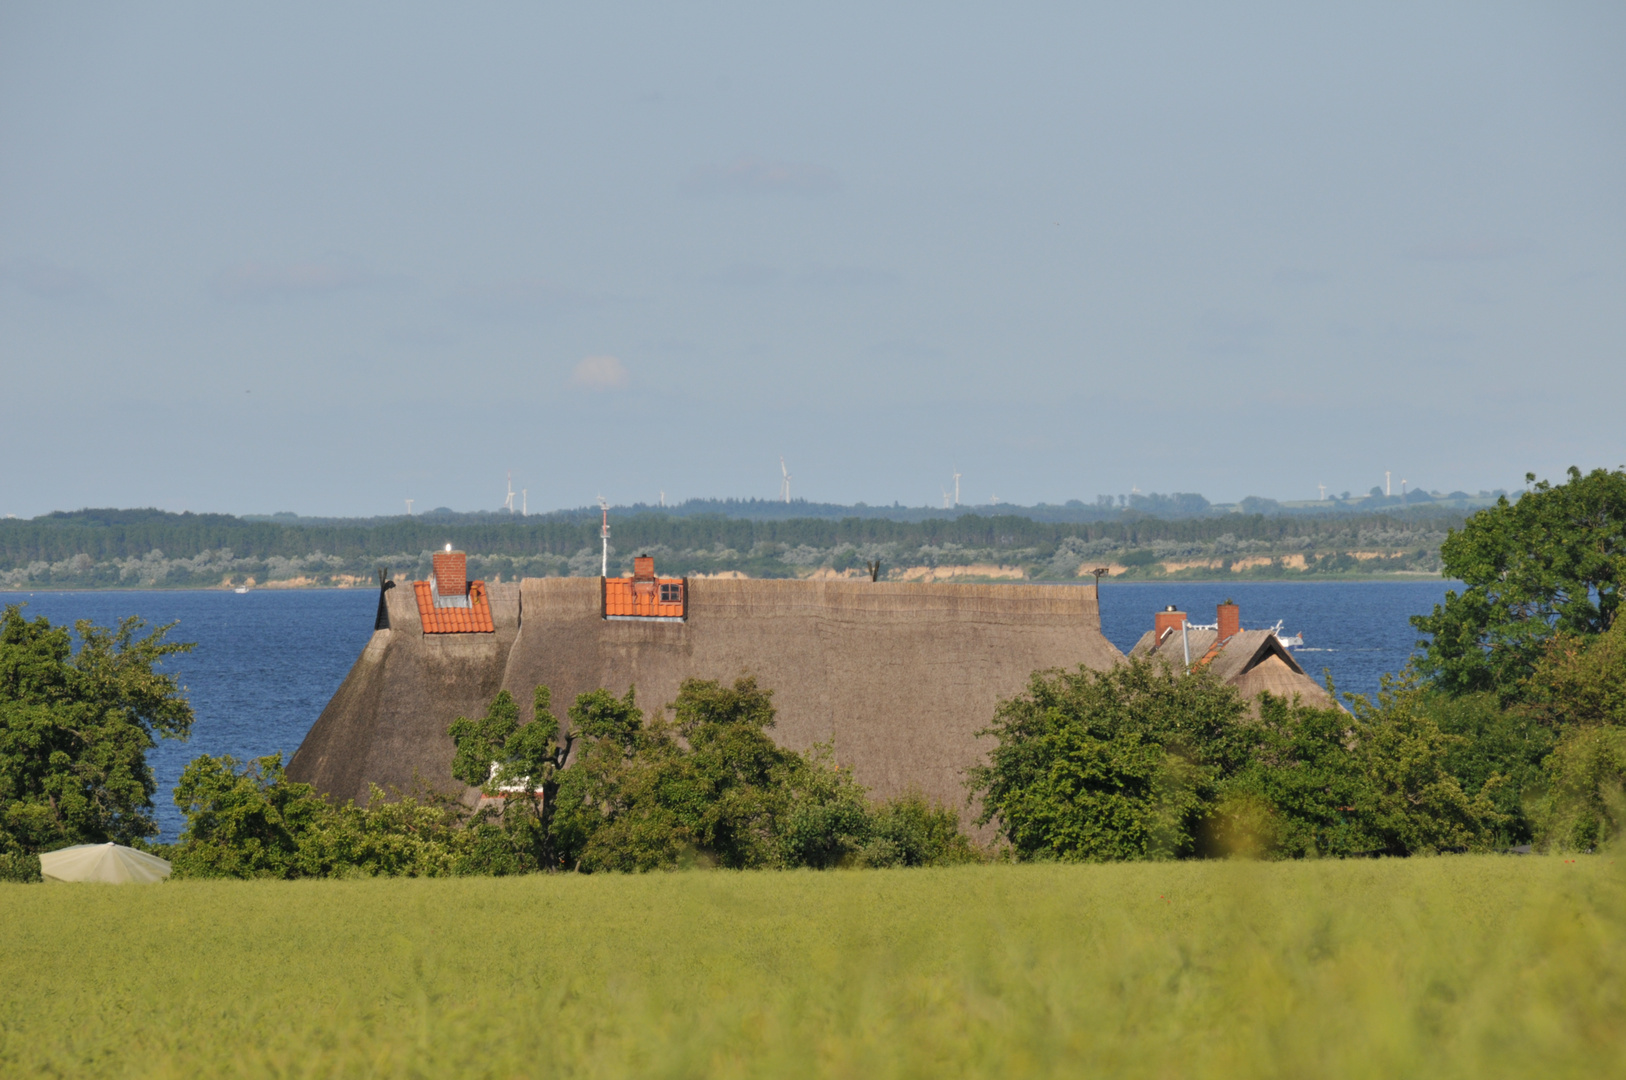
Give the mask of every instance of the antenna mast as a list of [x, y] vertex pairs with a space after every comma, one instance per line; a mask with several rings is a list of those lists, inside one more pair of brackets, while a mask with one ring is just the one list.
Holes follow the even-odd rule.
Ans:
[[601, 508], [602, 516], [601, 536], [602, 544], [602, 561], [601, 576], [607, 578], [608, 541], [610, 536], [610, 530], [607, 517], [607, 503], [603, 496], [599, 496], [598, 500]]

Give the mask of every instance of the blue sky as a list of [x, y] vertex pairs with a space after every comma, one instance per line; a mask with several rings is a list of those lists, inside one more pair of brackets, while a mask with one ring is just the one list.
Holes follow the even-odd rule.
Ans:
[[1138, 489], [1297, 498], [1398, 480], [1442, 490], [1517, 486], [1525, 472], [1626, 463], [1626, 9], [1617, 4], [1127, 5], [935, 5], [273, 5], [0, 5], [0, 360], [10, 464], [0, 481], [0, 514], [108, 505], [242, 512], [367, 514], [499, 506], [508, 469], [533, 510], [587, 503], [776, 494], [783, 454], [797, 495], [821, 501], [934, 504], [958, 467], [966, 503], [1060, 501]]

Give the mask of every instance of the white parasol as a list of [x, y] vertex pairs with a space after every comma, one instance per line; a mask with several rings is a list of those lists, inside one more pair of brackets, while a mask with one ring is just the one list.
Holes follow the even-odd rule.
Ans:
[[79, 845], [39, 855], [44, 881], [74, 882], [131, 883], [155, 883], [169, 876], [172, 867], [168, 861], [135, 849], [109, 842], [104, 844]]

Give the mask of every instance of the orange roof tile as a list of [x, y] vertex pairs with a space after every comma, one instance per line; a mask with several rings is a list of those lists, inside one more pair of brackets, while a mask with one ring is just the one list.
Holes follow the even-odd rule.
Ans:
[[[682, 618], [685, 613], [683, 578], [663, 578], [644, 580], [633, 578], [604, 578], [604, 616]], [[675, 595], [675, 599], [662, 600], [663, 593], [669, 597]]]
[[494, 633], [495, 628], [484, 581], [477, 580], [468, 584], [469, 607], [434, 607], [430, 583], [426, 581], [414, 582], [414, 589], [424, 633]]

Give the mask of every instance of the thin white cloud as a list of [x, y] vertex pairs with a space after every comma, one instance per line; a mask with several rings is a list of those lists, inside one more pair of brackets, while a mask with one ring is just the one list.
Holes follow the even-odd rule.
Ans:
[[754, 289], [778, 285], [782, 283], [785, 276], [783, 271], [777, 267], [762, 264], [748, 263], [734, 263], [706, 276], [702, 279], [711, 284], [731, 289]]
[[1484, 236], [1472, 237], [1459, 236], [1439, 239], [1413, 247], [1406, 254], [1412, 260], [1434, 262], [1483, 262], [1510, 258], [1530, 252], [1532, 246], [1528, 242]]
[[890, 271], [861, 266], [841, 266], [813, 265], [804, 268], [797, 276], [796, 282], [799, 287], [810, 290], [830, 292], [841, 291], [872, 292], [893, 288], [901, 282], [899, 275]]
[[1198, 352], [1218, 356], [1242, 355], [1254, 351], [1272, 329], [1270, 322], [1259, 315], [1210, 311], [1193, 320], [1194, 346]]
[[684, 190], [693, 195], [710, 197], [731, 196], [790, 195], [809, 196], [827, 194], [840, 189], [840, 182], [833, 172], [821, 166], [804, 162], [772, 161], [743, 157], [730, 164], [705, 166], [694, 171], [683, 184]]
[[104, 299], [102, 291], [87, 275], [76, 269], [41, 260], [31, 259], [0, 264], [0, 283], [7, 284], [39, 298], [48, 300], [81, 303]]
[[804, 292], [873, 292], [896, 287], [902, 279], [894, 272], [859, 266], [808, 265], [793, 273], [771, 265], [737, 262], [703, 277], [708, 284], [739, 290], [786, 286]]
[[629, 376], [622, 362], [613, 355], [599, 355], [586, 357], [575, 366], [572, 382], [575, 386], [591, 390], [604, 391], [626, 388], [630, 381]]
[[211, 283], [211, 290], [221, 299], [250, 301], [322, 296], [369, 286], [379, 282], [376, 276], [355, 268], [331, 262], [311, 262], [284, 264], [270, 264], [248, 261], [220, 272]]
[[548, 278], [528, 277], [471, 284], [460, 289], [450, 297], [451, 306], [461, 314], [487, 319], [529, 319], [588, 309], [606, 303], [617, 302], [622, 298], [588, 293]]

